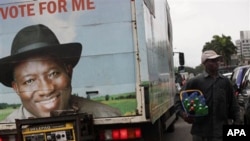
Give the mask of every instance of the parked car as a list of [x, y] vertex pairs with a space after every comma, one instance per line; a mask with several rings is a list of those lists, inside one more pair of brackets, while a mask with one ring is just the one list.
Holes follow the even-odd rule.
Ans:
[[233, 72], [226, 72], [228, 73], [223, 73], [223, 75], [230, 79], [231, 79], [232, 73]]
[[234, 69], [233, 74], [232, 72], [231, 80], [234, 87], [234, 92], [237, 97], [237, 99], [239, 103], [241, 110], [241, 118], [244, 122], [244, 124], [250, 124], [250, 119], [248, 116], [248, 115], [250, 111], [247, 111], [247, 109], [250, 105], [249, 106], [250, 94], [250, 65], [246, 65], [244, 66], [240, 66]]
[[250, 65], [246, 65], [244, 66], [240, 66], [235, 68], [232, 73], [231, 78], [231, 80], [236, 90], [239, 89], [240, 89], [243, 78], [245, 75], [247, 71], [250, 67]]

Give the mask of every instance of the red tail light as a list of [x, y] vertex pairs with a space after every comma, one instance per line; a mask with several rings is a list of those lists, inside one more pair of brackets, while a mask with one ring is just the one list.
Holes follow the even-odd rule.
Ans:
[[128, 130], [126, 129], [120, 129], [120, 139], [124, 140], [122, 139], [128, 139]]
[[120, 137], [119, 130], [113, 130], [112, 133], [112, 139], [115, 140], [119, 140]]
[[141, 131], [138, 127], [135, 131], [135, 134], [136, 138], [141, 138]]
[[3, 135], [5, 136], [0, 136], [0, 141], [16, 141], [17, 139], [15, 135]]
[[121, 140], [132, 139], [136, 139], [141, 138], [141, 129], [139, 128], [123, 128], [119, 129], [111, 129], [102, 131], [99, 136], [101, 141], [112, 140]]

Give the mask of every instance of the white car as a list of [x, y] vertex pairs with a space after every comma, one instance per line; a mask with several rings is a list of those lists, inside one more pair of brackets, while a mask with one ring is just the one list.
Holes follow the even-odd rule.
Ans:
[[232, 73], [233, 72], [229, 72], [227, 73], [223, 73], [223, 75], [230, 79], [231, 79]]

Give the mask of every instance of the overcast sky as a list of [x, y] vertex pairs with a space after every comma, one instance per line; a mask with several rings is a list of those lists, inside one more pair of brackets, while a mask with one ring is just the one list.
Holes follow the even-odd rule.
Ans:
[[250, 30], [250, 0], [168, 0], [170, 8], [170, 12], [172, 20], [173, 30], [173, 41], [174, 51], [179, 51], [185, 53], [185, 66], [195, 67], [200, 65], [201, 59], [201, 52], [204, 44], [211, 41], [213, 35], [217, 35], [221, 36], [222, 34], [226, 36], [231, 36], [233, 43], [240, 38], [240, 31], [246, 30]]

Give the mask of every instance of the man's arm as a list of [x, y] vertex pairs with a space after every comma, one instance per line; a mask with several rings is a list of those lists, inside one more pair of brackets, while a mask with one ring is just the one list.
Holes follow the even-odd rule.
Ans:
[[237, 100], [236, 96], [233, 92], [233, 87], [231, 83], [229, 81], [229, 88], [228, 86], [229, 90], [228, 88], [229, 100], [230, 98], [228, 105], [229, 103], [229, 111], [228, 109], [229, 118], [232, 118], [234, 120], [234, 124], [242, 124], [243, 122], [240, 117], [240, 107]]

